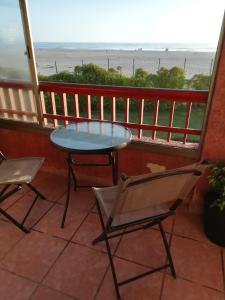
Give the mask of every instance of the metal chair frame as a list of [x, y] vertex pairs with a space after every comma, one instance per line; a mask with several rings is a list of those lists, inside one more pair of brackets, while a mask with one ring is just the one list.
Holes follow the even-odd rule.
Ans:
[[[183, 200], [177, 198], [169, 208], [168, 212], [138, 220], [123, 224], [115, 226], [113, 226], [113, 218], [114, 217], [110, 216], [105, 225], [103, 218], [102, 212], [97, 197], [96, 198], [96, 204], [97, 208], [102, 229], [102, 233], [91, 243], [94, 245], [99, 242], [105, 241], [108, 256], [112, 273], [116, 294], [118, 300], [122, 299], [121, 298], [119, 287], [130, 282], [135, 280], [166, 268], [170, 267], [171, 272], [173, 277], [176, 278], [176, 273], [174, 265], [170, 251], [170, 247], [168, 242], [166, 236], [162, 223], [167, 217], [174, 215], [177, 208]], [[113, 258], [112, 253], [110, 248], [109, 239], [130, 233], [136, 231], [149, 228], [153, 226], [158, 224], [161, 235], [165, 249], [167, 257], [166, 263], [158, 267], [151, 270], [138, 275], [130, 277], [125, 280], [119, 282], [117, 278], [115, 267], [113, 262]], [[176, 174], [186, 174], [191, 173], [196, 176], [200, 176], [202, 173], [195, 169], [177, 170]], [[130, 186], [142, 183], [148, 181], [174, 175], [174, 174], [162, 174], [147, 180], [140, 180], [134, 183], [130, 183]], [[125, 180], [130, 177], [123, 177], [122, 180]], [[137, 226], [135, 228], [127, 230], [133, 226]], [[141, 225], [138, 228], [137, 225]], [[115, 233], [119, 231], [119, 233]]]

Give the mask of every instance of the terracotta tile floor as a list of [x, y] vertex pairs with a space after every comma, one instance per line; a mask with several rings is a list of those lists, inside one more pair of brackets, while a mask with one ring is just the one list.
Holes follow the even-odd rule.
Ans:
[[[31, 229], [31, 234], [24, 234], [1, 216], [0, 221], [0, 299], [8, 300], [69, 300], [73, 299], [88, 300], [105, 300], [116, 299], [113, 284], [111, 273], [104, 243], [92, 246], [91, 242], [100, 232], [98, 217], [94, 205], [94, 199], [91, 189], [80, 189], [76, 192], [72, 192], [71, 200], [64, 230], [60, 228], [66, 189], [66, 178], [58, 174], [56, 175], [41, 171], [35, 179], [35, 184], [46, 196], [47, 200], [39, 200], [25, 224]], [[201, 217], [190, 213], [187, 207], [183, 205], [177, 211], [176, 216], [165, 222], [165, 229], [168, 237], [171, 241], [171, 247], [178, 279], [173, 279], [169, 270], [158, 272], [123, 286], [120, 288], [122, 299], [133, 300], [182, 300], [225, 300], [224, 287], [225, 250], [211, 243], [204, 235], [202, 228]], [[119, 280], [123, 280], [130, 275], [136, 275], [157, 266], [165, 261], [165, 253], [158, 229], [154, 228], [133, 233], [110, 241], [114, 255], [114, 259]], [[26, 189], [4, 203], [4, 208], [8, 209], [16, 218], [21, 219], [32, 198], [32, 194]]]

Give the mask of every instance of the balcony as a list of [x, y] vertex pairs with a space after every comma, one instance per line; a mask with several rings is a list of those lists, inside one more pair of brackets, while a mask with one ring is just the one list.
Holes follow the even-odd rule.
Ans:
[[[116, 299], [104, 244], [93, 247], [91, 241], [98, 235], [100, 230], [91, 189], [80, 189], [72, 194], [67, 220], [64, 229], [59, 228], [66, 191], [66, 170], [65, 153], [58, 150], [50, 143], [49, 135], [53, 128], [81, 120], [108, 120], [129, 127], [132, 131], [134, 139], [129, 146], [119, 152], [119, 175], [123, 172], [132, 175], [148, 172], [147, 163], [156, 163], [165, 166], [169, 169], [186, 165], [204, 158], [212, 160], [225, 159], [224, 121], [225, 115], [225, 37], [222, 31], [213, 79], [209, 93], [205, 91], [189, 91], [85, 85], [45, 82], [39, 82], [37, 94], [33, 94], [32, 85], [19, 82], [0, 81], [0, 148], [8, 157], [41, 156], [46, 158], [43, 168], [35, 180], [35, 184], [45, 195], [48, 200], [40, 200], [26, 223], [32, 233], [26, 236], [2, 217], [0, 221], [1, 226], [0, 267], [1, 280], [0, 289], [1, 297], [5, 299]], [[175, 281], [168, 270], [156, 273], [121, 288], [122, 299], [191, 299], [224, 299], [225, 283], [224, 267], [225, 255], [224, 249], [213, 244], [205, 238], [202, 228], [201, 206], [207, 183], [202, 181], [198, 186], [188, 206], [182, 205], [174, 217], [164, 225], [170, 242], [178, 277]], [[136, 274], [154, 267], [161, 263], [165, 256], [157, 227], [141, 232], [138, 236], [135, 232], [129, 237], [123, 237], [113, 242], [114, 258], [121, 279], [132, 273]], [[111, 173], [108, 169], [88, 168], [79, 168], [78, 172], [81, 180], [92, 184], [109, 182]], [[31, 199], [31, 194], [26, 190], [4, 204], [5, 208], [16, 217], [20, 219]], [[201, 120], [196, 128], [191, 127], [192, 112], [197, 107], [201, 109]], [[176, 122], [176, 105], [183, 107], [183, 124]], [[163, 123], [160, 110], [161, 103], [167, 103], [167, 116]], [[136, 108], [136, 118], [131, 118], [131, 102]], [[86, 159], [80, 156], [81, 162]], [[91, 160], [97, 160], [94, 155]]]

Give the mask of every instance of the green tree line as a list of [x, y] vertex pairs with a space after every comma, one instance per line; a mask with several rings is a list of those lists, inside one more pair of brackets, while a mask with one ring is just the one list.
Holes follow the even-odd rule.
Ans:
[[208, 90], [210, 82], [211, 76], [202, 74], [196, 74], [190, 79], [185, 79], [185, 72], [183, 68], [177, 67], [173, 67], [169, 69], [162, 67], [154, 74], [148, 72], [142, 68], [136, 69], [134, 76], [128, 76], [124, 75], [121, 66], [107, 70], [97, 65], [91, 63], [89, 64], [85, 64], [82, 66], [76, 66], [73, 72], [63, 71], [59, 73], [47, 76], [39, 74], [39, 80], [44, 81], [59, 81], [71, 83], [96, 84], [124, 86], [143, 87], [161, 88], [182, 89]]

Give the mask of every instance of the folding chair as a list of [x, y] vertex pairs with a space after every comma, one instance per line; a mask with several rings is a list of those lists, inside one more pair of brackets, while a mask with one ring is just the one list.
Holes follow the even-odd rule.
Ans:
[[25, 222], [36, 202], [39, 197], [45, 200], [45, 198], [31, 183], [35, 176], [38, 171], [43, 164], [44, 158], [34, 157], [29, 157], [14, 159], [6, 159], [2, 152], [0, 152], [0, 186], [3, 186], [0, 191], [0, 204], [12, 195], [22, 189], [23, 185], [27, 185], [35, 194], [34, 199], [23, 219], [21, 223], [20, 223], [15, 219], [7, 212], [2, 208], [0, 206], [0, 213], [25, 233], [29, 233], [29, 231], [24, 225]]
[[[122, 176], [120, 184], [112, 187], [98, 188], [93, 188], [96, 199], [97, 208], [102, 228], [102, 233], [93, 241], [93, 245], [101, 241], [105, 241], [116, 291], [117, 299], [121, 299], [119, 290], [119, 286], [123, 285], [144, 276], [163, 269], [169, 267], [174, 278], [176, 278], [176, 274], [167, 239], [163, 228], [162, 223], [166, 218], [174, 214], [176, 209], [182, 201], [186, 199], [207, 167], [207, 164], [199, 163], [193, 165], [178, 169], [130, 177]], [[108, 240], [118, 236], [142, 229], [146, 229], [154, 225], [158, 224], [167, 256], [167, 260], [166, 264], [137, 276], [131, 277], [123, 281], [118, 282], [109, 243]], [[108, 219], [104, 224], [101, 208]], [[130, 227], [135, 226], [135, 228]]]

